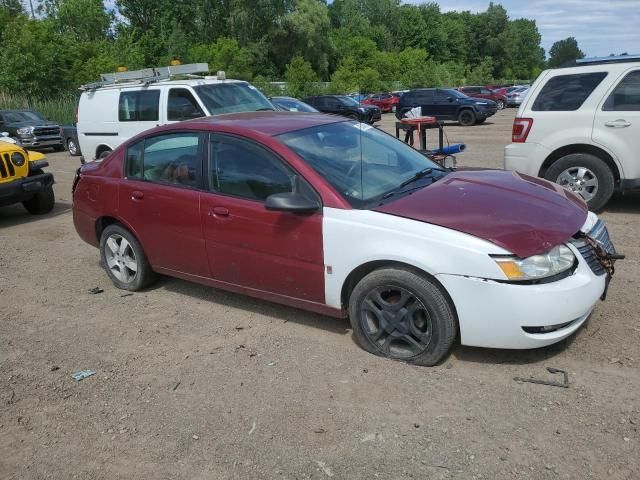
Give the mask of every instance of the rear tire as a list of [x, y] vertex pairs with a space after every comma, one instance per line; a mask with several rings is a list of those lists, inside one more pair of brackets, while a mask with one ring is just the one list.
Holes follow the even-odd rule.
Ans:
[[577, 153], [564, 156], [554, 162], [545, 173], [544, 178], [570, 189], [580, 196], [587, 202], [589, 209], [596, 211], [602, 208], [609, 200], [613, 194], [615, 185], [615, 178], [609, 166], [597, 156], [584, 153]]
[[24, 207], [30, 214], [37, 215], [47, 214], [47, 213], [51, 212], [55, 204], [55, 195], [52, 187], [48, 187], [47, 189], [37, 193], [30, 199], [22, 202]]
[[113, 284], [118, 288], [130, 291], [137, 291], [149, 285], [155, 280], [156, 276], [152, 269], [140, 244], [134, 235], [120, 224], [113, 224], [106, 227], [100, 236], [100, 256], [101, 262]]
[[463, 126], [471, 126], [475, 124], [476, 122], [476, 118], [475, 114], [472, 110], [468, 109], [465, 109], [460, 112], [458, 116], [458, 122]]
[[432, 366], [441, 361], [451, 348], [457, 333], [457, 322], [453, 307], [445, 294], [437, 283], [427, 277], [408, 270], [393, 268], [387, 268], [374, 271], [363, 278], [355, 287], [349, 298], [349, 315], [354, 338], [363, 349], [376, 355], [426, 366]]
[[500, 100], [498, 100], [497, 102], [496, 100], [498, 110], [502, 110], [505, 106], [505, 105], [504, 101]]

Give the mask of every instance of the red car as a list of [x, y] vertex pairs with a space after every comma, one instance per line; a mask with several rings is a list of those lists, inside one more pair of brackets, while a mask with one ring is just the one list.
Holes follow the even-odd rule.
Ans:
[[615, 253], [606, 228], [578, 195], [556, 184], [514, 172], [498, 170], [455, 172], [440, 167], [411, 147], [374, 127], [341, 117], [317, 113], [253, 112], [202, 118], [153, 128], [122, 144], [103, 160], [80, 167], [72, 188], [74, 226], [82, 239], [99, 249], [103, 267], [116, 287], [134, 291], [150, 285], [158, 273], [338, 317], [349, 317], [356, 341], [370, 353], [430, 366], [445, 356], [457, 337], [465, 345], [508, 348], [534, 348], [560, 341], [579, 329], [596, 306], [612, 273], [611, 261], [599, 263], [600, 256]]
[[476, 86], [467, 86], [463, 87], [459, 87], [458, 90], [470, 97], [475, 98], [479, 98], [488, 99], [494, 101], [497, 105], [499, 111], [504, 108], [506, 104], [506, 98], [505, 94], [499, 93], [486, 87]]
[[370, 105], [374, 105], [380, 108], [383, 113], [390, 112], [394, 112], [396, 107], [399, 102], [399, 96], [389, 93], [379, 93], [370, 95], [361, 101], [361, 104]]

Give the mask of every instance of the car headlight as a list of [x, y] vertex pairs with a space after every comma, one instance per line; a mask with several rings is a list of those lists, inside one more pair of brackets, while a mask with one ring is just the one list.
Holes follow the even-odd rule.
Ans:
[[11, 156], [12, 161], [15, 166], [20, 167], [24, 165], [26, 160], [25, 157], [22, 153], [18, 152], [14, 152]]
[[25, 135], [30, 134], [32, 133], [34, 128], [32, 127], [22, 127], [17, 129], [17, 133], [20, 135]]
[[523, 259], [516, 257], [492, 257], [510, 281], [516, 281], [533, 280], [540, 279], [556, 275], [569, 269], [575, 264], [575, 257], [570, 248], [564, 245], [560, 245], [553, 248], [546, 253], [532, 256]]

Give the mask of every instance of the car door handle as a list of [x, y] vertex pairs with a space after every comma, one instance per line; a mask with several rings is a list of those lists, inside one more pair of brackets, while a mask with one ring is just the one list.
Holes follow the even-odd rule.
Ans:
[[618, 119], [616, 120], [607, 122], [606, 121], [604, 125], [607, 127], [614, 128], [625, 128], [631, 126], [631, 122], [629, 122], [623, 119]]
[[209, 209], [208, 214], [210, 216], [227, 216], [229, 215], [229, 211], [228, 209], [224, 207], [219, 206], [217, 207], [212, 208], [214, 209]]
[[131, 194], [131, 199], [134, 200], [141, 200], [145, 197], [144, 196], [143, 192], [139, 191], [133, 191]]

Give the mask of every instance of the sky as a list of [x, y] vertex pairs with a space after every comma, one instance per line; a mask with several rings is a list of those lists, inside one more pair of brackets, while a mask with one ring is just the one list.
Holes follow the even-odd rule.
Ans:
[[[571, 36], [576, 38], [579, 46], [586, 56], [606, 56], [612, 53], [640, 54], [640, 0], [494, 0], [494, 4], [502, 4], [511, 19], [524, 18], [535, 20], [542, 37], [542, 46], [548, 54], [554, 42]], [[442, 12], [468, 10], [475, 13], [485, 11], [489, 5], [489, 0], [438, 0]], [[423, 1], [413, 0], [407, 3], [423, 3]]]

